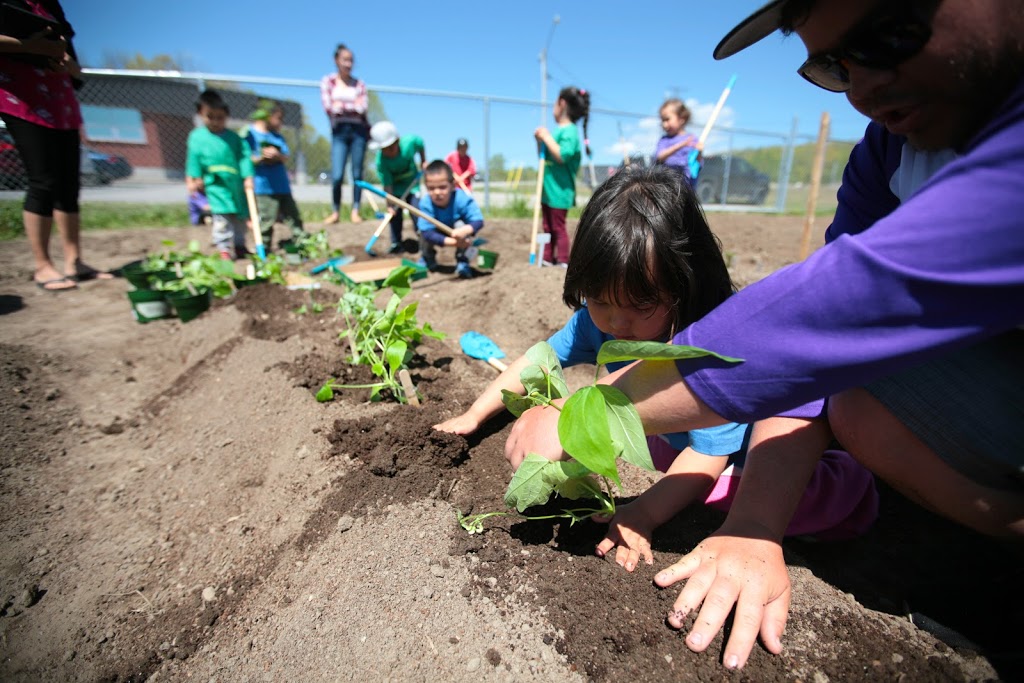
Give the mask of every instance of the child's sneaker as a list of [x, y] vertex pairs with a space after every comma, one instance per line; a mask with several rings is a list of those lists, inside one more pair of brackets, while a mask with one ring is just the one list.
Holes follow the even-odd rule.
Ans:
[[234, 258], [231, 252], [227, 250], [220, 250], [219, 254], [222, 260], [233, 261]]
[[244, 246], [234, 246], [234, 256], [235, 260], [244, 260], [248, 258], [252, 253]]
[[435, 260], [428, 260], [422, 256], [417, 262], [417, 267], [426, 269], [431, 272], [436, 272], [438, 266]]
[[403, 248], [403, 243], [394, 243], [388, 248], [387, 253], [393, 255], [402, 252]]
[[468, 279], [473, 277], [473, 273], [472, 269], [468, 263], [463, 262], [459, 262], [456, 266], [456, 273], [459, 278]]

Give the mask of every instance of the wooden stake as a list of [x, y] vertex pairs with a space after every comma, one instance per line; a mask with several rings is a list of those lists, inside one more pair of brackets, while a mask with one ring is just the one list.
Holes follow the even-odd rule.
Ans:
[[531, 234], [529, 260], [529, 264], [532, 265], [541, 261], [543, 254], [537, 254], [537, 237], [541, 221], [543, 184], [545, 167], [545, 156], [544, 148], [542, 145], [539, 159], [534, 213]]
[[816, 145], [811, 174], [811, 183], [800, 246], [800, 260], [804, 260], [809, 254], [810, 248], [810, 237], [815, 215], [817, 202], [823, 170], [824, 160], [830, 125], [830, 116], [828, 112], [823, 112], [820, 123], [819, 134]]
[[410, 374], [407, 369], [403, 368], [399, 370], [398, 376], [403, 388], [407, 400], [410, 406], [420, 407], [421, 403], [417, 395], [415, 386], [412, 381]]

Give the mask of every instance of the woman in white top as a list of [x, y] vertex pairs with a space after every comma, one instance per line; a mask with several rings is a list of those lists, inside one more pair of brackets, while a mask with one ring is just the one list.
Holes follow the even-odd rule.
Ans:
[[337, 72], [326, 75], [321, 82], [321, 92], [323, 107], [329, 118], [332, 131], [332, 201], [334, 212], [324, 221], [329, 224], [338, 222], [341, 203], [341, 187], [346, 163], [351, 155], [351, 175], [353, 182], [353, 196], [351, 221], [355, 223], [362, 222], [359, 213], [361, 190], [354, 181], [361, 180], [367, 140], [369, 136], [369, 124], [367, 119], [368, 93], [364, 82], [352, 76], [353, 54], [344, 44], [338, 44], [334, 56]]

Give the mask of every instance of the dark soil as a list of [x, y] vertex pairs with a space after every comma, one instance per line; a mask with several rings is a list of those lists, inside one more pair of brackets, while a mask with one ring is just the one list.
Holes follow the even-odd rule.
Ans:
[[[560, 304], [561, 272], [527, 266], [528, 220], [488, 223], [489, 248], [504, 254], [493, 275], [461, 282], [445, 270], [415, 284], [409, 299], [420, 302], [418, 316], [451, 336], [421, 344], [410, 371], [425, 403], [422, 408], [367, 402], [367, 389], [337, 390], [333, 401], [318, 404], [313, 396], [328, 377], [355, 384], [370, 380], [366, 369], [348, 367], [335, 303], [342, 290], [291, 291], [277, 286], [250, 286], [188, 324], [170, 320], [139, 325], [130, 318], [123, 282], [93, 282], [57, 296], [34, 288], [24, 243], [0, 243], [0, 567], [0, 679], [110, 681], [218, 680], [603, 681], [942, 680], [1024, 679], [1019, 633], [1024, 632], [1020, 555], [923, 512], [883, 487], [881, 519], [865, 538], [838, 544], [786, 542], [794, 598], [781, 657], [757, 647], [743, 672], [729, 672], [721, 664], [722, 635], [705, 654], [692, 654], [664, 619], [679, 590], [653, 587], [653, 571], [672, 563], [718, 526], [723, 516], [702, 508], [687, 509], [654, 537], [655, 565], [630, 574], [592, 553], [603, 526], [491, 517], [483, 534], [469, 536], [457, 524], [457, 513], [500, 511], [510, 472], [502, 452], [512, 418], [500, 416], [468, 438], [436, 433], [430, 426], [464, 410], [495, 373], [459, 352], [456, 339], [470, 328], [492, 337], [512, 359], [562, 325], [570, 313]], [[800, 217], [711, 215], [741, 286], [792, 261], [801, 230]], [[109, 269], [137, 259], [167, 238], [183, 243], [198, 233], [185, 229], [87, 234], [89, 263]], [[360, 257], [372, 226], [331, 226], [333, 243]], [[655, 479], [624, 465], [624, 500], [639, 493]], [[935, 630], [936, 621], [952, 648], [908, 620]]]

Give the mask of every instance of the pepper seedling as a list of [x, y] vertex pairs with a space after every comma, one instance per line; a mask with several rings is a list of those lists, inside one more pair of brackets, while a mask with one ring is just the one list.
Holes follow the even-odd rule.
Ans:
[[[614, 487], [621, 488], [617, 462], [619, 458], [648, 470], [654, 470], [642, 423], [633, 402], [616, 387], [596, 383], [602, 368], [607, 363], [640, 360], [672, 361], [709, 356], [731, 363], [743, 361], [700, 348], [659, 342], [611, 340], [602, 345], [597, 356], [597, 367], [593, 383], [569, 396], [560, 408], [552, 402], [569, 394], [563, 372], [553, 348], [546, 342], [540, 342], [527, 351], [526, 357], [533, 362], [522, 371], [520, 378], [526, 391], [524, 395], [503, 390], [503, 403], [517, 417], [534, 406], [549, 406], [559, 410], [558, 433], [563, 449], [573, 459], [552, 461], [534, 453], [528, 453], [513, 476], [504, 498], [505, 504], [527, 519], [567, 518], [572, 525], [597, 513], [609, 517], [615, 515]], [[545, 504], [556, 493], [565, 499], [590, 502], [551, 515], [531, 516], [522, 514], [529, 508]], [[484, 519], [513, 513], [509, 511], [466, 516], [458, 512], [459, 525], [469, 533], [481, 533]]]

